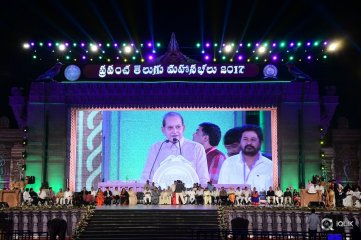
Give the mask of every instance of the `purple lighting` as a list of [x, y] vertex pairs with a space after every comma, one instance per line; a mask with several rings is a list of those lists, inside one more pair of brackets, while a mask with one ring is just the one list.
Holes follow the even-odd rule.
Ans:
[[209, 55], [205, 55], [204, 58], [204, 59], [208, 61], [210, 59]]
[[114, 43], [114, 47], [118, 47], [118, 44], [116, 43]]
[[239, 47], [242, 47], [243, 45], [243, 43], [241, 43], [240, 42]]
[[327, 45], [329, 43], [326, 41], [322, 44]]
[[154, 59], [153, 55], [148, 55], [148, 57], [147, 57], [149, 61], [152, 61]]
[[49, 42], [48, 45], [48, 47], [51, 47], [52, 45], [53, 44]]
[[256, 43], [256, 47], [259, 47], [260, 44], [258, 43]]
[[243, 60], [243, 56], [241, 55], [239, 55], [238, 58], [239, 61]]
[[152, 43], [150, 42], [148, 42], [147, 45], [148, 47], [152, 47]]
[[33, 42], [31, 42], [30, 45], [33, 46], [36, 44]]
[[275, 61], [277, 61], [278, 58], [275, 54], [273, 57], [272, 55], [272, 60]]
[[276, 47], [276, 43], [274, 43], [273, 42], [272, 47]]
[[308, 58], [306, 59], [311, 60], [312, 57], [310, 55], [306, 57]]
[[85, 45], [85, 43], [81, 43], [81, 47], [84, 47]]
[[290, 47], [293, 47], [294, 46], [294, 42], [291, 42], [290, 45]]
[[82, 56], [82, 59], [85, 60], [86, 58], [86, 56]]
[[208, 49], [210, 47], [210, 43], [207, 42], [205, 45]]
[[307, 42], [307, 44], [305, 45], [310, 46], [311, 44], [311, 42]]

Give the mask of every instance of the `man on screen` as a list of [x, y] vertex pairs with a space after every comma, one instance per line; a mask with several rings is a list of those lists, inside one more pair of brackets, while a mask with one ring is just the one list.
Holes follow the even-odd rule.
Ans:
[[219, 172], [222, 165], [226, 157], [222, 152], [217, 149], [219, 143], [221, 138], [221, 131], [219, 127], [215, 124], [207, 122], [204, 122], [199, 125], [196, 131], [193, 135], [193, 141], [197, 142], [203, 145], [205, 149], [207, 158], [208, 170], [212, 183], [217, 184], [218, 182]]
[[178, 112], [169, 112], [164, 115], [161, 129], [166, 139], [165, 141], [161, 141], [156, 143], [151, 146], [145, 167], [142, 174], [141, 180], [145, 182], [148, 179], [152, 180], [154, 174], [159, 167], [162, 161], [164, 161], [168, 156], [172, 155], [176, 156], [181, 155], [190, 162], [197, 174], [201, 184], [206, 184], [209, 180], [209, 176], [205, 151], [203, 146], [196, 142], [184, 138], [183, 135], [185, 128], [183, 118]]
[[226, 159], [221, 168], [218, 183], [221, 184], [248, 184], [260, 191], [268, 189], [269, 187], [273, 185], [273, 165], [272, 161], [261, 154], [260, 150], [263, 139], [263, 134], [261, 129], [258, 125], [243, 125], [240, 132], [242, 132], [240, 141], [241, 149], [240, 153]]

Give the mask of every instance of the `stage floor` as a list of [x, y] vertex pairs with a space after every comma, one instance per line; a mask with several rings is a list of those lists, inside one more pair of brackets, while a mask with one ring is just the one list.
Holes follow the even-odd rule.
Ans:
[[136, 204], [138, 205], [133, 205], [117, 206], [113, 205], [109, 206], [110, 205], [104, 206], [96, 206], [97, 211], [98, 210], [204, 210], [217, 210], [219, 206], [213, 205], [150, 205]]

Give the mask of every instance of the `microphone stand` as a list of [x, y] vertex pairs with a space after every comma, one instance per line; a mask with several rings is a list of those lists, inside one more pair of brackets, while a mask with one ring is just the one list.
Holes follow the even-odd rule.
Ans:
[[173, 138], [173, 143], [178, 142], [179, 145], [180, 155], [182, 155], [182, 153], [181, 149], [180, 140], [176, 139], [178, 138]]
[[161, 149], [164, 143], [166, 143], [171, 142], [169, 140], [165, 140], [165, 142], [164, 140], [160, 146], [154, 161], [151, 169], [149, 175], [148, 179], [150, 180], [150, 177], [156, 161], [160, 152]]

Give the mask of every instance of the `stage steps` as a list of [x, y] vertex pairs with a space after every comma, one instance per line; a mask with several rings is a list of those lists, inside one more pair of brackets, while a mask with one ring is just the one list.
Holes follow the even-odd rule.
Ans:
[[84, 239], [88, 240], [93, 239], [127, 239], [142, 240], [155, 239], [159, 240], [172, 239], [180, 239], [178, 240], [192, 239], [192, 233], [194, 237], [197, 229], [207, 229], [214, 230], [218, 229], [218, 218], [216, 209], [208, 210], [184, 210], [180, 209], [165, 210], [159, 209], [136, 210], [122, 209], [108, 210], [98, 209], [96, 210], [84, 232], [80, 235], [80, 239]]

